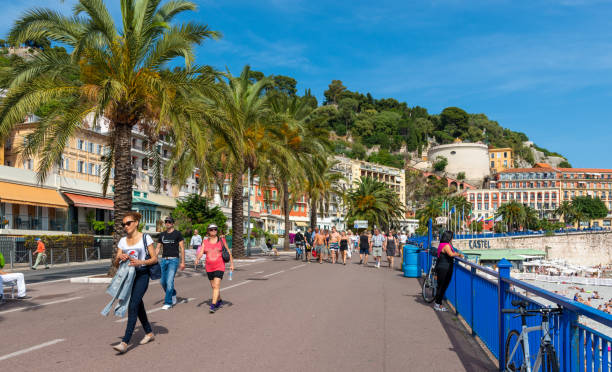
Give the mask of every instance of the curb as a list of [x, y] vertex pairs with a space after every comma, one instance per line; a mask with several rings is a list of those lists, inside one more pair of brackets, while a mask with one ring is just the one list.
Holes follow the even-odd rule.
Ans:
[[85, 276], [81, 277], [76, 277], [70, 278], [70, 283], [89, 284], [107, 284], [111, 282], [113, 278], [97, 278], [89, 276]]

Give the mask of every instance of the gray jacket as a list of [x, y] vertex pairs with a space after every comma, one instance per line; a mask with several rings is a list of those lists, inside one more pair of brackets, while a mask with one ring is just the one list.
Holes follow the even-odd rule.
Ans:
[[106, 292], [113, 297], [109, 303], [104, 308], [101, 313], [104, 317], [108, 315], [115, 300], [119, 300], [114, 310], [115, 316], [124, 317], [129, 304], [133, 284], [135, 276], [135, 267], [129, 266], [129, 262], [127, 260], [121, 263], [116, 273], [108, 287]]

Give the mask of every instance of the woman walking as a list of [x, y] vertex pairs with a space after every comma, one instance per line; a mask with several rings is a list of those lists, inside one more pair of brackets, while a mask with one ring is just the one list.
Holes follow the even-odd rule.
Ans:
[[437, 250], [438, 260], [435, 269], [437, 276], [438, 287], [436, 292], [434, 308], [437, 311], [448, 311], [442, 304], [442, 302], [446, 289], [447, 289], [452, 277], [454, 262], [454, 257], [459, 257], [463, 258], [462, 254], [455, 251], [452, 245], [453, 231], [445, 231], [440, 238], [440, 243]]
[[385, 252], [386, 250], [386, 255], [390, 270], [391, 269], [393, 269], [394, 258], [396, 250], [396, 248], [398, 245], [398, 240], [393, 234], [391, 230], [390, 230], [387, 235], [387, 242]]
[[349, 239], [346, 233], [346, 231], [342, 231], [340, 239], [339, 246], [342, 258], [343, 264], [344, 265], [346, 265], [347, 251], [349, 247]]
[[218, 236], [218, 227], [214, 224], [209, 224], [207, 231], [207, 238], [202, 242], [203, 247], [200, 253], [196, 258], [196, 267], [202, 255], [206, 254], [205, 268], [212, 288], [212, 298], [210, 308], [210, 313], [212, 314], [222, 306], [222, 301], [220, 297], [220, 284], [224, 275], [225, 267], [225, 263], [222, 256], [223, 248], [227, 249], [230, 259], [230, 272], [234, 270], [233, 258], [224, 238]]
[[140, 213], [131, 211], [127, 213], [123, 220], [122, 225], [128, 235], [121, 238], [118, 244], [116, 258], [114, 262], [116, 266], [128, 260], [129, 260], [129, 266], [135, 266], [135, 274], [132, 285], [128, 308], [128, 318], [125, 333], [121, 343], [113, 346], [113, 348], [123, 355], [127, 350], [127, 346], [133, 334], [137, 319], [139, 319], [146, 334], [140, 342], [141, 346], [155, 339], [146, 312], [143, 301], [143, 297], [147, 290], [149, 282], [149, 269], [147, 266], [156, 264], [158, 260], [154, 245], [153, 239], [148, 235], [144, 236], [137, 228], [142, 217]]

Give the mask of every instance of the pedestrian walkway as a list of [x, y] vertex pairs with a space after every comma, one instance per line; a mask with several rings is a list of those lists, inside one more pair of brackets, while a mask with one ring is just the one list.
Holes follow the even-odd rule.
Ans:
[[[238, 264], [232, 281], [223, 280], [221, 296], [227, 304], [215, 314], [207, 314], [210, 289], [202, 271], [196, 272], [191, 269], [177, 275], [176, 286], [180, 303], [169, 311], [160, 311], [164, 292], [157, 282], [151, 285], [144, 299], [157, 338], [148, 345], [131, 345], [128, 354], [116, 356], [110, 346], [120, 339], [125, 324], [119, 319], [99, 316], [99, 312], [108, 300], [104, 285], [82, 285], [65, 282], [38, 285], [29, 290], [32, 300], [0, 306], [0, 319], [3, 334], [11, 335], [11, 342], [0, 343], [0, 359], [4, 369], [15, 371], [35, 370], [43, 359], [47, 370], [78, 371], [103, 365], [106, 370], [138, 368], [146, 365], [160, 369], [189, 370], [208, 369], [230, 371], [248, 370], [255, 371], [492, 371], [497, 369], [451, 313], [437, 313], [421, 300], [418, 280], [401, 277], [400, 271], [351, 264], [341, 265], [306, 263], [285, 256]], [[133, 338], [136, 343], [144, 335], [139, 325]], [[210, 355], [211, 348], [220, 352], [216, 358]]]

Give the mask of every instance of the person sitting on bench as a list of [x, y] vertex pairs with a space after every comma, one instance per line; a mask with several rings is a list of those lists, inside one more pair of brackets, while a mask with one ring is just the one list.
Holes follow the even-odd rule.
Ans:
[[4, 283], [16, 282], [18, 291], [18, 299], [27, 299], [31, 297], [26, 296], [26, 287], [23, 273], [8, 273], [0, 270], [0, 280]]

